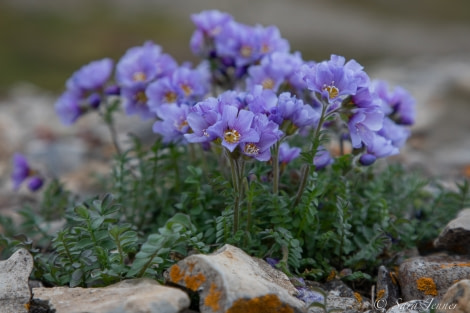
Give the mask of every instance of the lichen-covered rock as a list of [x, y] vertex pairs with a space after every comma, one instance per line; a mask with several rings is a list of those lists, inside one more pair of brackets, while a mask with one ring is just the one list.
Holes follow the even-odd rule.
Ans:
[[[353, 297], [344, 297], [335, 295], [330, 292], [327, 297], [326, 308], [328, 310], [337, 310], [340, 312], [347, 312], [351, 313], [358, 312], [363, 312], [369, 309], [371, 309], [371, 305], [369, 301], [365, 300], [356, 292]], [[313, 306], [309, 308], [308, 313], [323, 313], [325, 312], [323, 308]]]
[[438, 312], [449, 313], [470, 313], [470, 280], [466, 279], [458, 282], [451, 286], [443, 297], [439, 304]]
[[398, 277], [402, 295], [404, 301], [407, 301], [419, 299], [440, 298], [444, 295], [448, 288], [458, 281], [464, 279], [470, 279], [470, 259], [462, 256], [443, 256], [435, 256], [417, 257], [406, 260], [400, 265]]
[[42, 304], [48, 303], [50, 309], [57, 313], [176, 313], [181, 312], [188, 308], [190, 304], [189, 296], [179, 289], [160, 285], [158, 282], [150, 279], [134, 279], [123, 281], [119, 283], [102, 288], [70, 288], [66, 287], [44, 288], [33, 288], [34, 301]]
[[434, 242], [435, 247], [444, 249], [448, 251], [454, 252], [460, 254], [465, 254], [470, 255], [470, 208], [468, 208], [461, 211], [455, 219], [451, 220], [443, 230], [438, 237]]
[[33, 258], [27, 250], [23, 249], [18, 249], [8, 260], [0, 261], [0, 313], [19, 313], [28, 312], [28, 306], [30, 301], [31, 295], [28, 283], [29, 277], [33, 268]]
[[399, 287], [397, 278], [395, 273], [390, 271], [383, 265], [378, 268], [376, 295], [376, 300], [384, 304], [384, 308], [388, 309], [397, 304], [399, 299]]
[[192, 255], [180, 261], [169, 269], [166, 277], [168, 282], [199, 293], [200, 299], [199, 307], [201, 312], [220, 313], [269, 313], [273, 312], [284, 313], [294, 313], [306, 312], [305, 304], [294, 296], [296, 290], [284, 273], [276, 270], [263, 261], [249, 256], [241, 250], [230, 245], [226, 245], [209, 256], [200, 254]]

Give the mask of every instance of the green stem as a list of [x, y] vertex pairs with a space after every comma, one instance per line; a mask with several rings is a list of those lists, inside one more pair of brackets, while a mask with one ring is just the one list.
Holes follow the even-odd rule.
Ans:
[[239, 209], [240, 195], [239, 186], [240, 188], [239, 182], [238, 163], [232, 156], [228, 150], [226, 150], [228, 159], [229, 159], [231, 171], [233, 188], [234, 190], [234, 201], [233, 224], [233, 234], [235, 235], [238, 230], [239, 226]]
[[279, 181], [280, 177], [279, 164], [279, 153], [280, 141], [277, 141], [274, 146], [272, 158], [273, 166], [273, 194], [276, 195], [279, 193]]
[[[329, 105], [324, 103], [322, 106], [322, 110], [320, 119], [316, 128], [313, 134], [313, 139], [311, 151], [311, 155], [313, 155], [312, 160], [308, 160], [313, 164], [315, 156], [320, 145], [320, 139], [321, 129], [325, 121], [329, 115], [326, 115], [326, 110]], [[302, 169], [301, 177], [301, 181], [295, 198], [294, 205], [295, 208], [300, 202], [302, 196], [305, 189], [307, 180], [310, 173], [310, 167], [311, 169], [310, 163], [305, 163]]]

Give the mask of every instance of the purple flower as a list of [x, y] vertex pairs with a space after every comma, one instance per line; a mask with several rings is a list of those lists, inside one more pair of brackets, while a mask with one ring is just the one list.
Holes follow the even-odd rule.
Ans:
[[277, 104], [278, 100], [277, 96], [274, 91], [269, 89], [265, 89], [260, 85], [256, 85], [251, 91], [245, 94], [244, 100], [247, 105], [252, 112], [256, 114], [259, 113], [269, 113]]
[[217, 137], [213, 134], [209, 134], [207, 131], [208, 128], [216, 123], [220, 119], [221, 115], [219, 112], [219, 102], [217, 98], [210, 97], [201, 102], [198, 103], [192, 108], [190, 110], [187, 117], [187, 121], [192, 131], [192, 132], [184, 135], [184, 136], [188, 142], [196, 143], [197, 142], [208, 142], [213, 140]]
[[196, 100], [201, 99], [204, 95], [208, 93], [209, 89], [209, 75], [205, 72], [204, 68], [193, 70], [185, 67], [181, 67], [173, 73], [172, 78], [172, 84], [177, 92], [178, 98], [180, 103], [182, 102], [186, 103], [191, 104]]
[[155, 122], [153, 126], [153, 131], [158, 134], [162, 135], [163, 139], [163, 142], [167, 143], [171, 142], [178, 143], [182, 143], [186, 142], [184, 136], [189, 130], [189, 126], [187, 121], [187, 117], [189, 110], [189, 106], [183, 104], [181, 106], [165, 104], [160, 106], [157, 111], [157, 115], [161, 120]]
[[256, 37], [259, 43], [260, 47], [260, 52], [261, 56], [276, 52], [281, 52], [285, 53], [289, 51], [290, 47], [289, 43], [286, 39], [282, 38], [279, 30], [276, 26], [272, 26], [264, 27], [259, 26], [255, 28], [256, 32]]
[[256, 85], [261, 85], [266, 89], [270, 89], [277, 91], [282, 83], [287, 83], [296, 89], [300, 87], [303, 83], [298, 77], [295, 72], [300, 69], [300, 68], [303, 63], [299, 53], [292, 54], [285, 52], [274, 52], [263, 57], [259, 65], [251, 66], [248, 70], [249, 77], [247, 79], [247, 86], [251, 88]]
[[376, 161], [377, 157], [371, 154], [365, 153], [366, 154], [362, 154], [359, 159], [359, 163], [364, 166], [368, 166], [372, 164]]
[[194, 54], [204, 56], [202, 57], [207, 57], [210, 52], [211, 48], [211, 41], [220, 34], [227, 23], [233, 20], [232, 16], [227, 13], [224, 13], [217, 10], [210, 10], [208, 11], [204, 11], [200, 13], [191, 15], [191, 18], [196, 27], [196, 29], [192, 36], [190, 41], [190, 45], [191, 49]]
[[309, 288], [301, 286], [302, 287], [297, 287], [298, 292], [296, 296], [298, 298], [306, 303], [306, 305], [309, 305], [315, 302], [318, 302], [323, 303], [324, 301], [324, 296], [320, 293], [309, 289]]
[[103, 87], [111, 76], [113, 68], [113, 61], [108, 58], [91, 62], [84, 66], [77, 71], [67, 80], [66, 85], [67, 89], [72, 90], [81, 91], [79, 92], [95, 91], [103, 88]]
[[223, 28], [222, 32], [215, 42], [216, 55], [222, 58], [229, 58], [234, 61], [236, 66], [240, 67], [251, 64], [260, 58], [260, 43], [256, 35], [256, 31], [253, 27], [233, 21], [231, 21]]
[[66, 125], [70, 125], [74, 123], [78, 118], [86, 112], [86, 108], [81, 106], [81, 102], [80, 95], [73, 91], [66, 91], [61, 95], [55, 103], [55, 111], [62, 123]]
[[231, 152], [233, 152], [237, 146], [244, 143], [259, 142], [260, 136], [256, 130], [251, 127], [254, 117], [254, 113], [243, 109], [242, 110], [230, 105], [223, 106], [221, 118], [218, 122], [211, 126], [207, 130], [208, 133], [222, 139], [222, 145]]
[[398, 86], [391, 92], [388, 85], [385, 81], [376, 81], [373, 85], [375, 91], [380, 99], [383, 100], [383, 109], [387, 116], [388, 116], [398, 124], [406, 125], [410, 125], [414, 124], [416, 112], [415, 111], [415, 100], [408, 91], [403, 88]]
[[[282, 124], [286, 121], [290, 121], [294, 126], [294, 130], [308, 126], [315, 126], [318, 122], [320, 118], [320, 112], [316, 111], [314, 108], [309, 105], [304, 104], [302, 100], [294, 96], [287, 92], [280, 94], [279, 96], [277, 108], [275, 110], [271, 110], [271, 114], [270, 118], [281, 124]], [[287, 133], [291, 135], [293, 131], [289, 129]]]
[[301, 149], [298, 147], [290, 147], [288, 143], [284, 142], [280, 144], [279, 149], [279, 163], [283, 164], [287, 164], [298, 157], [300, 155]]
[[259, 141], [247, 142], [241, 144], [241, 148], [242, 152], [246, 155], [254, 158], [260, 161], [269, 161], [271, 158], [270, 148], [280, 139], [282, 135], [282, 131], [279, 130], [277, 124], [273, 122], [268, 120], [267, 116], [263, 114], [258, 114], [254, 117], [252, 126], [259, 135]]
[[327, 99], [329, 103], [340, 103], [346, 96], [355, 95], [359, 87], [365, 87], [369, 84], [369, 79], [366, 73], [362, 70], [363, 68], [356, 61], [351, 60], [346, 63], [344, 57], [332, 55], [330, 60], [308, 66], [304, 66], [302, 69], [302, 73], [308, 89], [320, 94], [323, 99]]
[[318, 149], [314, 158], [313, 164], [315, 165], [315, 170], [320, 170], [333, 163], [334, 160], [328, 150], [321, 146]]
[[348, 126], [350, 134], [351, 139], [351, 143], [354, 148], [360, 148], [364, 142], [367, 146], [371, 142], [374, 132], [378, 131], [382, 128], [383, 124], [384, 116], [383, 112], [376, 108], [372, 108], [368, 109], [354, 109], [352, 114], [348, 122]]
[[155, 117], [155, 113], [150, 111], [147, 101], [148, 101], [146, 93], [146, 83], [137, 83], [130, 86], [124, 86], [121, 88], [122, 104], [126, 114], [131, 115], [137, 114], [143, 119], [149, 119]]
[[13, 171], [11, 177], [13, 181], [15, 190], [18, 190], [23, 182], [27, 181], [28, 187], [31, 191], [37, 191], [43, 184], [43, 178], [37, 174], [37, 172], [30, 168], [29, 164], [27, 160], [23, 155], [19, 153], [15, 153], [13, 157]]
[[170, 77], [164, 77], [154, 82], [149, 85], [146, 91], [146, 95], [148, 99], [148, 105], [151, 111], [156, 112], [158, 109], [158, 107], [164, 104], [176, 104], [178, 99], [178, 89], [173, 85]]
[[125, 86], [130, 86], [136, 83], [149, 83], [157, 78], [165, 76], [172, 72], [176, 69], [177, 64], [172, 57], [166, 54], [161, 54], [162, 50], [160, 46], [149, 41], [144, 43], [144, 45], [130, 48], [119, 61], [116, 67], [116, 79], [119, 84]]

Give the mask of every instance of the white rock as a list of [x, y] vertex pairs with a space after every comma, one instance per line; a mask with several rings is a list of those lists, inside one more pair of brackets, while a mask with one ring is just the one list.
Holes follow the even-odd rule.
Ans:
[[178, 289], [161, 285], [156, 281], [149, 279], [134, 279], [123, 281], [119, 283], [102, 288], [70, 288], [66, 287], [44, 288], [33, 288], [34, 300], [48, 301], [50, 308], [55, 310], [56, 313], [178, 313], [188, 308], [190, 304], [189, 295]]
[[28, 312], [27, 307], [31, 297], [31, 293], [28, 285], [29, 277], [33, 268], [33, 258], [27, 250], [23, 249], [18, 249], [8, 260], [0, 261], [0, 313], [19, 313]]

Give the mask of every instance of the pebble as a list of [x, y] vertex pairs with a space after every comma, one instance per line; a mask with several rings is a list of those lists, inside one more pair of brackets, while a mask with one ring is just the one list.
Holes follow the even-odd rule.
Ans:
[[440, 302], [440, 306], [439, 311], [445, 313], [470, 313], [470, 280], [466, 279], [458, 282], [451, 286], [444, 296]]
[[21, 248], [11, 255], [9, 259], [0, 262], [0, 313], [27, 313], [31, 295], [28, 283], [29, 277], [33, 268], [33, 258], [27, 250]]
[[470, 208], [468, 208], [459, 212], [458, 216], [454, 219], [449, 222], [434, 242], [435, 248], [440, 248], [459, 254], [465, 254], [470, 255]]

